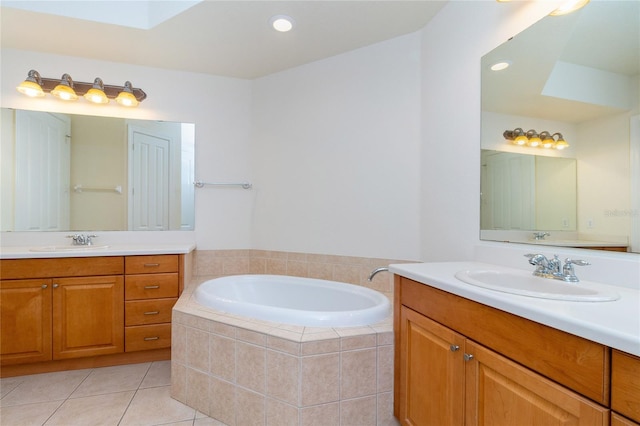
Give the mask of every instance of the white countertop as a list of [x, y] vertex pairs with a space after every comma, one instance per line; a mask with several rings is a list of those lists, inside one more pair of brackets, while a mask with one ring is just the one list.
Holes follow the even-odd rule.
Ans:
[[102, 248], [98, 243], [94, 248], [90, 248], [79, 246], [73, 250], [63, 250], [41, 251], [44, 246], [17, 247], [9, 246], [0, 247], [0, 259], [48, 258], [79, 257], [116, 256], [139, 255], [172, 254], [185, 254], [189, 253], [195, 249], [195, 245], [188, 243], [178, 243], [176, 244], [112, 244]]
[[389, 266], [391, 272], [451, 293], [543, 324], [640, 357], [640, 290], [589, 282], [589, 284], [617, 292], [621, 296], [617, 301], [597, 302], [576, 302], [546, 299], [523, 296], [481, 288], [459, 280], [454, 276], [459, 270], [490, 269], [507, 271], [515, 269], [502, 266], [477, 262], [444, 262], [436, 263], [394, 264]]

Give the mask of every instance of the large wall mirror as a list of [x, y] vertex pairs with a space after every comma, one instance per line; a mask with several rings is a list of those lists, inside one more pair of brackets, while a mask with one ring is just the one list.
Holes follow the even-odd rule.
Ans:
[[[592, 1], [581, 9], [565, 16], [547, 16], [484, 56], [482, 60], [481, 208], [481, 239], [619, 251], [640, 252], [640, 1]], [[511, 135], [503, 133], [518, 129], [562, 134], [569, 147], [563, 150], [515, 144]], [[491, 66], [500, 61], [510, 65], [501, 71], [492, 71]]]
[[194, 230], [194, 196], [195, 124], [189, 123], [141, 120], [7, 109], [1, 109], [1, 163], [2, 171], [1, 230], [5, 232], [14, 231], [137, 231]]

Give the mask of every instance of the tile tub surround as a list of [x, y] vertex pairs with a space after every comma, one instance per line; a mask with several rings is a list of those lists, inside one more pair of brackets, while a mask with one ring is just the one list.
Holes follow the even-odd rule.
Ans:
[[407, 263], [407, 260], [370, 258], [348, 256], [328, 255], [260, 250], [195, 250], [193, 262], [193, 275], [198, 278], [205, 278], [210, 279], [228, 275], [251, 274], [261, 274], [284, 275], [330, 280], [364, 286], [382, 292], [391, 298], [393, 294], [391, 273], [384, 272], [377, 274], [371, 282], [367, 281], [369, 274], [376, 268], [393, 264]]
[[171, 397], [229, 426], [260, 425], [398, 425], [392, 414], [393, 404], [393, 336], [392, 317], [372, 326], [341, 328], [320, 328], [285, 325], [224, 314], [202, 306], [191, 300], [191, 295], [196, 285], [210, 277], [198, 277], [188, 286], [174, 308], [172, 328], [172, 358]]

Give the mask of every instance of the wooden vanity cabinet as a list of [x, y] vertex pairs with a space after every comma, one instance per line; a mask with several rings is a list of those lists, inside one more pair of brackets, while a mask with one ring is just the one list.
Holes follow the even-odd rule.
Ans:
[[28, 363], [52, 360], [52, 329], [51, 325], [52, 315], [52, 279], [47, 279], [0, 280], [0, 365]]
[[0, 365], [9, 365], [119, 353], [124, 351], [123, 327], [124, 280], [122, 275], [124, 267], [123, 257], [95, 258], [31, 259], [3, 260], [1, 265], [0, 294], [0, 311], [2, 320], [0, 341], [1, 353]]
[[568, 424], [589, 425], [609, 425], [608, 393], [609, 351], [606, 347], [402, 277], [396, 276], [394, 323], [396, 334], [396, 369], [394, 413], [403, 425], [451, 425], [476, 424], [501, 425], [529, 424], [560, 425]]
[[[636, 422], [640, 422], [640, 358], [632, 355], [615, 350], [612, 350], [612, 357], [611, 398], [611, 406], [612, 410]], [[629, 422], [620, 424], [635, 424], [625, 419], [619, 416], [615, 416], [619, 422], [627, 421]]]
[[169, 348], [171, 344], [171, 315], [172, 309], [178, 298], [180, 278], [179, 255], [156, 255], [152, 256], [127, 256], [125, 262], [125, 352], [141, 351], [150, 349]]

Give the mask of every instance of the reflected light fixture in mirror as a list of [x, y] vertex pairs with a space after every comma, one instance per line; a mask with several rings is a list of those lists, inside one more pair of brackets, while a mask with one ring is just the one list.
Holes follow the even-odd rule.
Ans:
[[104, 104], [108, 103], [110, 99], [115, 99], [119, 105], [127, 107], [135, 107], [148, 96], [142, 89], [133, 87], [130, 81], [127, 81], [124, 86], [105, 85], [101, 79], [97, 78], [91, 83], [73, 81], [69, 74], [64, 74], [61, 79], [54, 79], [42, 77], [36, 70], [30, 70], [26, 80], [16, 87], [19, 92], [27, 96], [34, 97], [41, 97], [48, 93], [62, 100], [76, 100], [80, 96], [84, 96], [88, 101], [98, 104]]
[[503, 133], [503, 137], [516, 145], [537, 148], [553, 149], [562, 150], [568, 148], [569, 144], [565, 141], [561, 133], [557, 132], [553, 134], [547, 131], [545, 131], [538, 133], [532, 128], [525, 133], [522, 128], [517, 128], [513, 130], [505, 130]]
[[528, 131], [526, 135], [528, 140], [527, 145], [527, 146], [532, 147], [537, 147], [541, 144], [541, 140], [538, 134], [535, 130], [532, 129]]
[[69, 74], [64, 73], [59, 83], [50, 93], [59, 99], [66, 101], [74, 101], [78, 99], [78, 95], [76, 93], [74, 89], [74, 84]]

